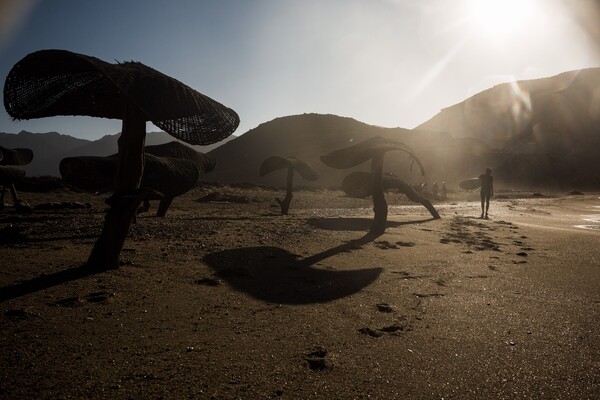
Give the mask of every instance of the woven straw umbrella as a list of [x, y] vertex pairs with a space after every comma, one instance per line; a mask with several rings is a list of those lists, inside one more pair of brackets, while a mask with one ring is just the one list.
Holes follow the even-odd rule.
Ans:
[[262, 177], [274, 171], [287, 168], [286, 195], [283, 201], [276, 197], [276, 200], [280, 206], [282, 215], [287, 215], [288, 213], [290, 204], [293, 197], [293, 181], [294, 171], [298, 172], [304, 179], [312, 181], [319, 179], [318, 173], [307, 163], [295, 158], [291, 157], [272, 156], [265, 159], [261, 165], [259, 174]]
[[321, 157], [321, 161], [332, 168], [343, 169], [351, 168], [371, 160], [372, 194], [374, 214], [374, 220], [370, 230], [371, 234], [380, 234], [384, 232], [387, 220], [387, 204], [383, 190], [383, 165], [385, 153], [389, 151], [398, 150], [405, 152], [411, 157], [412, 161], [418, 165], [423, 175], [424, 169], [420, 161], [416, 156], [411, 148], [404, 144], [377, 136], [356, 144], [330, 153]]
[[[144, 161], [145, 165], [141, 185], [154, 191], [144, 198], [145, 212], [149, 209], [149, 200], [160, 200], [157, 216], [164, 217], [173, 199], [185, 193], [194, 187], [201, 173], [207, 172], [215, 168], [216, 163], [214, 158], [190, 148], [177, 142], [171, 142], [165, 144], [145, 147]], [[118, 153], [107, 157], [89, 156], [68, 157], [61, 160], [59, 168], [62, 178], [73, 186], [86, 190], [103, 191], [111, 190], [119, 164]]]
[[217, 142], [232, 134], [239, 124], [239, 117], [234, 111], [198, 92], [180, 82], [138, 62], [111, 64], [94, 57], [61, 50], [41, 50], [28, 55], [13, 66], [6, 79], [4, 90], [4, 104], [9, 115], [16, 119], [27, 119], [66, 115], [80, 115], [123, 120], [122, 132], [118, 142], [119, 150], [119, 165], [114, 187], [115, 193], [107, 202], [111, 207], [106, 216], [103, 230], [86, 264], [93, 269], [118, 268], [119, 256], [139, 203], [144, 196], [140, 186], [144, 165], [143, 151], [145, 139], [146, 122], [150, 121], [171, 135], [188, 143], [205, 145]]
[[[417, 192], [408, 184], [393, 174], [384, 174], [383, 179], [383, 190], [395, 189], [407, 196], [409, 200], [421, 204], [428, 209], [435, 220], [441, 218], [439, 214], [431, 202], [426, 198]], [[371, 196], [373, 192], [371, 174], [365, 171], [355, 171], [346, 176], [342, 182], [342, 189], [348, 196], [353, 197], [362, 198]]]

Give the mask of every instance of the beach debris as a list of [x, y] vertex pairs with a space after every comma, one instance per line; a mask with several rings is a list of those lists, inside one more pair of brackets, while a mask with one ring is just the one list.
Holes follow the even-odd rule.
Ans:
[[585, 194], [579, 191], [576, 190], [569, 193], [569, 195], [583, 196]]
[[271, 156], [265, 159], [261, 165], [259, 173], [261, 177], [280, 169], [287, 169], [286, 192], [286, 197], [282, 200], [275, 198], [280, 207], [282, 216], [288, 214], [290, 204], [293, 197], [293, 180], [294, 172], [296, 172], [303, 178], [310, 181], [316, 181], [319, 177], [318, 173], [307, 163], [296, 158], [292, 157]]
[[385, 232], [388, 210], [383, 190], [383, 166], [384, 156], [386, 152], [396, 150], [402, 151], [408, 154], [412, 161], [411, 167], [416, 163], [423, 175], [425, 175], [424, 167], [411, 148], [404, 144], [378, 136], [376, 136], [348, 147], [326, 154], [321, 157], [321, 161], [332, 168], [343, 169], [351, 168], [371, 160], [372, 198], [373, 202], [374, 218], [370, 231], [371, 234], [381, 234]]
[[113, 196], [106, 200], [110, 207], [105, 217], [103, 229], [86, 263], [86, 267], [101, 270], [118, 268], [120, 253], [141, 201], [146, 197], [148, 191], [140, 187], [144, 169], [144, 144], [146, 133], [146, 122], [149, 121], [174, 137], [190, 144], [205, 145], [215, 143], [232, 134], [239, 124], [239, 116], [232, 110], [174, 79], [138, 62], [127, 62], [111, 64], [94, 57], [62, 50], [40, 50], [27, 55], [13, 66], [7, 76], [4, 87], [4, 105], [9, 115], [16, 119], [27, 119], [49, 117], [60, 115], [78, 115], [118, 119], [123, 121], [122, 132], [118, 142], [118, 163]]

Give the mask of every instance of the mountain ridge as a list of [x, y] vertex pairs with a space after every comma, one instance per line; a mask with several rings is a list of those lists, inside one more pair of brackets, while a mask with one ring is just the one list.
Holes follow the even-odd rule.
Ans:
[[[444, 109], [414, 129], [392, 128], [370, 125], [350, 117], [311, 113], [279, 117], [263, 123], [239, 136], [233, 136], [210, 147], [191, 147], [216, 157], [216, 169], [200, 177], [203, 182], [242, 183], [284, 186], [284, 171], [277, 171], [260, 178], [258, 171], [263, 160], [273, 155], [298, 158], [312, 165], [322, 176], [315, 184], [296, 179], [296, 184], [325, 187], [339, 186], [345, 176], [355, 170], [369, 170], [367, 163], [348, 170], [335, 170], [322, 164], [319, 156], [374, 136], [380, 136], [400, 141], [412, 147], [425, 166], [427, 174], [424, 178], [410, 169], [410, 162], [399, 151], [386, 154], [384, 168], [410, 183], [442, 181], [455, 186], [460, 180], [479, 175], [487, 167], [492, 167], [497, 183], [513, 188], [560, 188], [575, 189], [600, 188], [600, 165], [597, 161], [597, 151], [600, 147], [600, 67], [568, 72], [550, 77], [503, 83], [485, 90]], [[58, 175], [58, 164], [63, 157], [78, 155], [108, 155], [116, 152], [117, 135], [109, 135], [92, 142], [49, 132], [34, 148], [32, 141], [6, 141], [8, 135], [13, 139], [19, 135], [0, 134], [0, 145], [8, 147], [30, 147], [34, 152], [34, 161], [26, 169], [29, 175]], [[158, 144], [174, 140], [164, 133], [147, 133], [146, 144]], [[22, 138], [32, 139], [34, 134], [23, 134]]]

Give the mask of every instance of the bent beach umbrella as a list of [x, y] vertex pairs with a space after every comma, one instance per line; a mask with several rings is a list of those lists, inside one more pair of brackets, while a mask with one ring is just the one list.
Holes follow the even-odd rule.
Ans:
[[283, 201], [276, 197], [276, 200], [280, 206], [282, 215], [287, 215], [288, 213], [290, 204], [293, 197], [293, 181], [294, 171], [298, 172], [305, 180], [316, 181], [319, 177], [318, 173], [308, 164], [298, 159], [291, 157], [272, 156], [265, 159], [261, 165], [259, 173], [261, 177], [274, 171], [282, 169], [287, 169], [286, 191], [286, 196]]
[[399, 150], [407, 153], [412, 160], [412, 165], [417, 164], [423, 175], [424, 171], [423, 165], [410, 147], [402, 143], [377, 136], [356, 144], [330, 153], [321, 157], [321, 161], [332, 168], [343, 169], [354, 167], [370, 160], [371, 164], [372, 195], [374, 210], [374, 220], [370, 230], [371, 234], [380, 234], [384, 232], [387, 220], [387, 205], [383, 191], [383, 166], [384, 156], [387, 151]]
[[33, 159], [33, 150], [26, 148], [17, 148], [11, 149], [0, 146], [0, 165], [4, 165], [23, 166], [29, 164]]
[[[349, 197], [363, 198], [371, 196], [373, 192], [371, 174], [364, 171], [357, 171], [351, 173], [344, 178], [342, 182], [342, 189]], [[385, 174], [383, 177], [383, 187], [384, 191], [391, 189], [395, 189], [406, 195], [408, 199], [414, 202], [422, 204], [432, 214], [433, 218], [437, 219], [441, 218], [439, 214], [431, 202], [413, 189], [412, 187], [401, 179], [391, 174]]]
[[[213, 158], [190, 148], [177, 142], [172, 142], [165, 144], [145, 147], [145, 167], [141, 183], [141, 187], [149, 188], [162, 195], [157, 213], [159, 217], [165, 216], [167, 210], [174, 198], [185, 193], [194, 187], [201, 173], [211, 171], [216, 164]], [[118, 154], [106, 157], [84, 156], [64, 158], [60, 164], [60, 173], [64, 180], [74, 186], [82, 189], [98, 191], [111, 191], [118, 166]]]
[[4, 106], [13, 119], [27, 119], [66, 115], [78, 115], [118, 119], [123, 121], [122, 133], [119, 139], [119, 164], [111, 207], [106, 216], [103, 230], [88, 260], [88, 267], [97, 269], [118, 268], [120, 253], [130, 226], [143, 195], [139, 189], [144, 167], [143, 152], [146, 122], [150, 121], [171, 135], [188, 143], [205, 145], [217, 142], [232, 134], [239, 124], [239, 117], [234, 111], [183, 84], [179, 81], [138, 62], [111, 64], [94, 57], [62, 50], [41, 50], [28, 55], [14, 65], [7, 77], [4, 87]]

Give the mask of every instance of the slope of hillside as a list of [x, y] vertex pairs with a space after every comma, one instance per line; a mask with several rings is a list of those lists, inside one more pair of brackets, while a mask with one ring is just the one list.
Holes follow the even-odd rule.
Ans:
[[[600, 187], [600, 167], [594, 150], [600, 148], [600, 67], [582, 70], [566, 72], [552, 77], [501, 84], [475, 95], [464, 101], [443, 110], [431, 119], [415, 128], [448, 133], [457, 138], [477, 138], [503, 151], [504, 156], [496, 166], [505, 179], [519, 184], [537, 182], [541, 184], [568, 183], [574, 185]], [[540, 171], [546, 171], [546, 175], [540, 177]]]
[[320, 156], [374, 136], [380, 136], [404, 142], [413, 148], [425, 165], [427, 176], [423, 178], [416, 168], [411, 172], [409, 159], [403, 152], [397, 151], [386, 154], [384, 167], [387, 172], [393, 172], [408, 182], [415, 182], [441, 180], [458, 180], [463, 174], [469, 176], [483, 167], [483, 160], [490, 150], [486, 144], [480, 141], [456, 139], [445, 133], [411, 131], [400, 128], [385, 128], [368, 125], [350, 118], [331, 115], [305, 114], [279, 118], [263, 124], [209, 153], [217, 159], [217, 168], [200, 178], [205, 181], [218, 181], [226, 183], [244, 182], [274, 186], [285, 186], [285, 171], [277, 171], [264, 177], [259, 177], [259, 168], [264, 159], [273, 155], [296, 157], [308, 163], [320, 173], [320, 179], [314, 183], [303, 181], [299, 176], [295, 178], [295, 185], [330, 187], [338, 187], [345, 176], [355, 170], [370, 170], [369, 162], [348, 170], [338, 170], [325, 166], [320, 160]]

